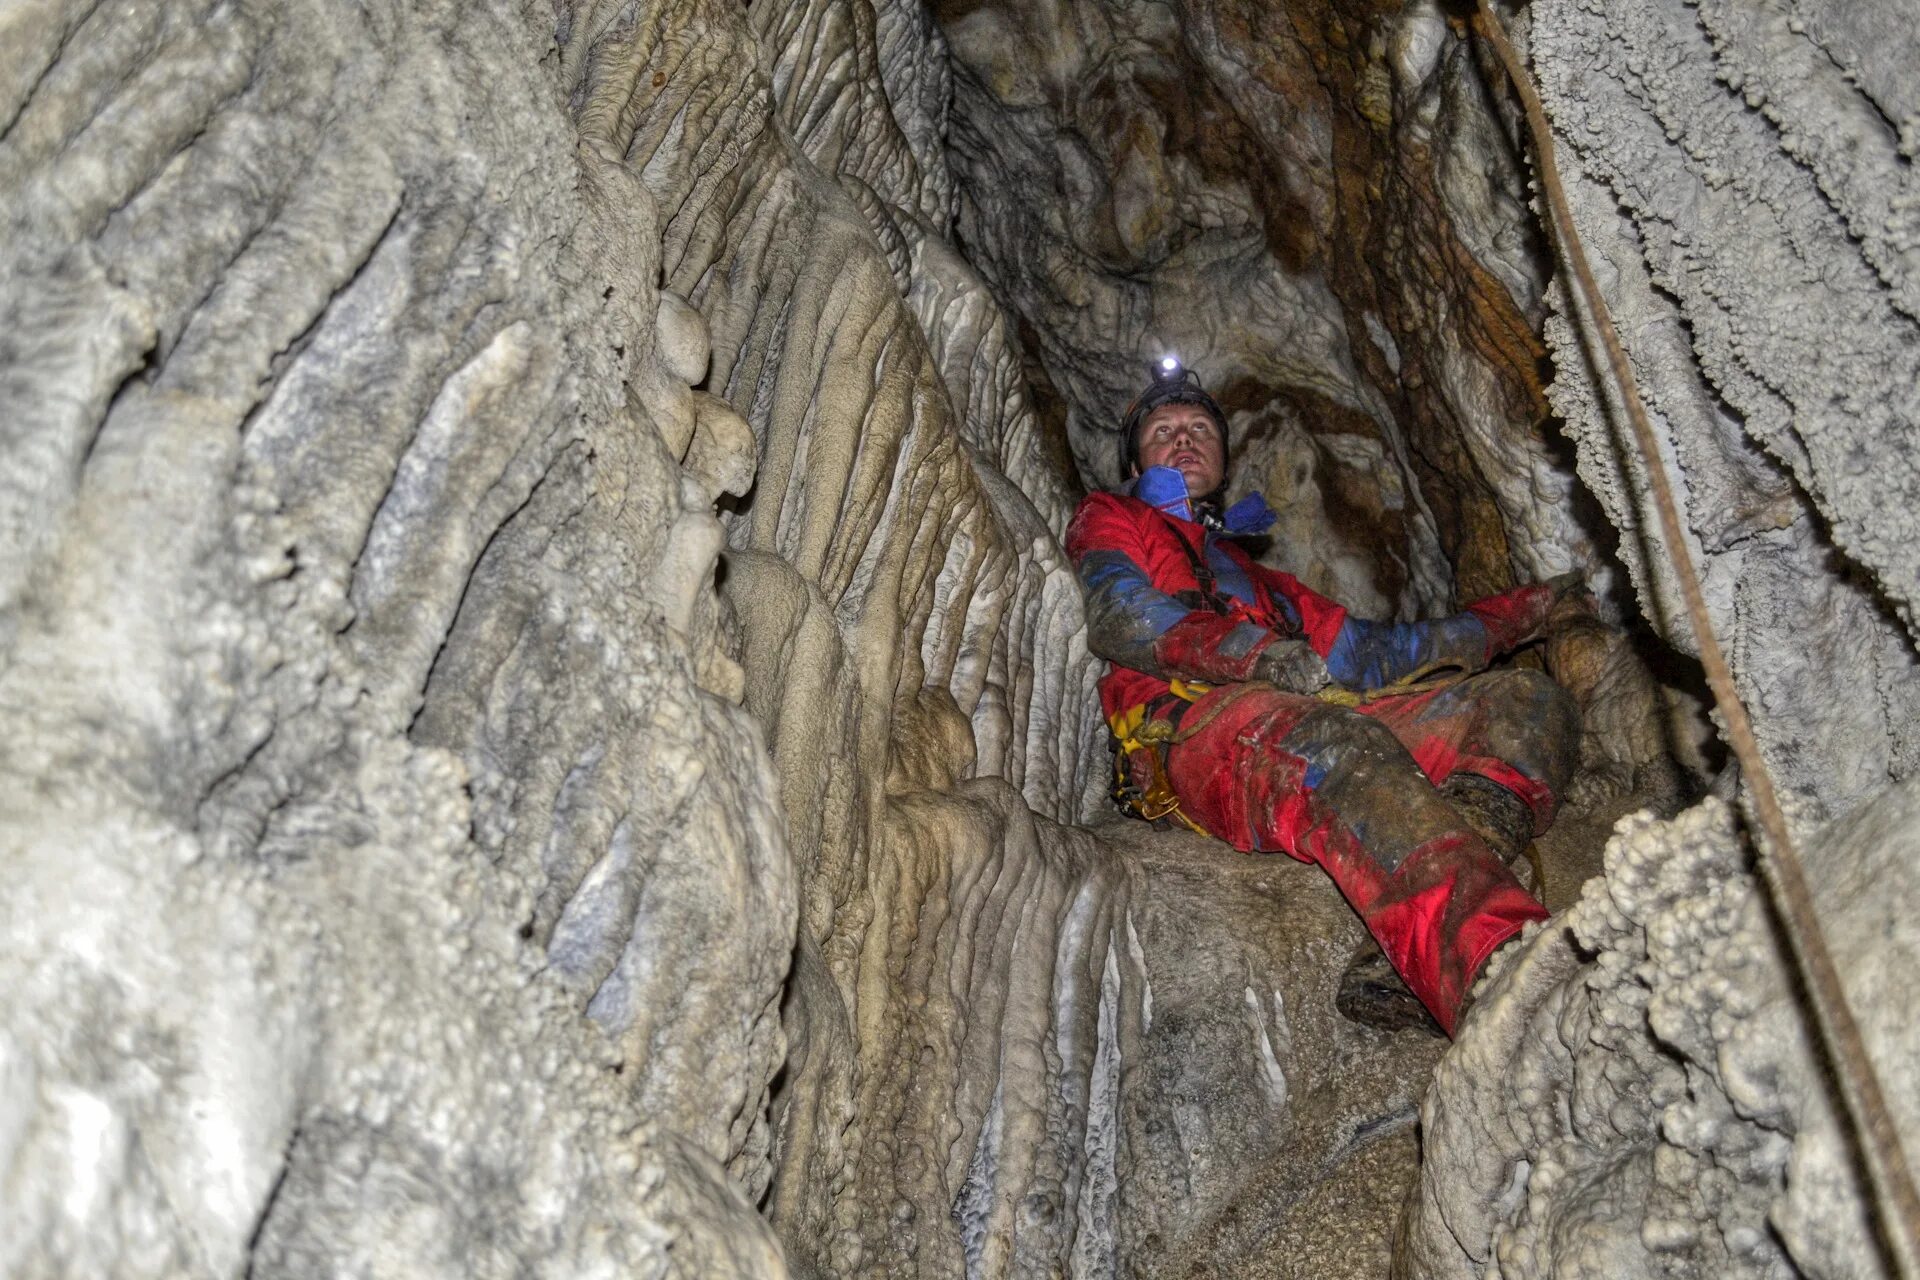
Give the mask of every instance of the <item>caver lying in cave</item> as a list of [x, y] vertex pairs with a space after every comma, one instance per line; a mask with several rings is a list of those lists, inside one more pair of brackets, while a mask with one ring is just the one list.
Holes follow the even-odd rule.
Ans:
[[1086, 498], [1071, 523], [1066, 544], [1087, 595], [1090, 648], [1113, 665], [1100, 684], [1103, 706], [1120, 747], [1121, 800], [1140, 816], [1178, 820], [1248, 851], [1283, 851], [1327, 870], [1407, 985], [1402, 988], [1375, 953], [1361, 957], [1343, 978], [1338, 1004], [1350, 1017], [1390, 1026], [1425, 1020], [1406, 990], [1451, 1034], [1481, 968], [1496, 948], [1546, 912], [1507, 866], [1550, 821], [1577, 755], [1578, 713], [1570, 696], [1539, 672], [1515, 668], [1455, 678], [1538, 636], [1563, 613], [1591, 611], [1591, 598], [1572, 581], [1515, 588], [1440, 620], [1395, 624], [1362, 620], [1290, 576], [1257, 564], [1233, 539], [1269, 526], [1273, 515], [1258, 495], [1220, 510], [1228, 446], [1226, 416], [1190, 373], [1169, 359], [1127, 413], [1121, 434], [1123, 489]]

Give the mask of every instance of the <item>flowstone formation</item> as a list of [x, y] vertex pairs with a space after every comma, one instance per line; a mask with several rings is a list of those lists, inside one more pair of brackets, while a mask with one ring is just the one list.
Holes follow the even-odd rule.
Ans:
[[716, 409], [698, 421], [687, 467], [668, 452], [671, 407], [689, 402], [696, 329], [660, 291], [652, 207], [631, 171], [582, 140], [536, 34], [512, 12], [452, 4], [368, 9], [265, 3], [11, 5], [0, 22], [0, 191], [6, 192], [0, 354], [0, 751], [9, 783], [1, 800], [0, 1270], [9, 1275], [542, 1274], [777, 1272], [781, 1251], [754, 1206], [771, 1173], [767, 1086], [786, 1054], [779, 1016], [797, 895], [761, 728], [726, 697], [728, 663], [692, 620], [712, 611], [716, 495], [751, 478], [750, 438]]
[[[942, 234], [939, 33], [922, 19], [855, 6], [355, 10], [255, 4], [15, 7], [5, 18], [6, 307], [5, 800], [4, 1265], [9, 1275], [627, 1272], [715, 1275], [909, 1268], [936, 1275], [1068, 1263], [1095, 1273], [1177, 1251], [1263, 1177], [1286, 1207], [1302, 1177], [1260, 1162], [1276, 1150], [1334, 1172], [1407, 1135], [1431, 1045], [1380, 1042], [1333, 1019], [1328, 983], [1355, 930], [1331, 889], [1305, 869], [1062, 827], [1095, 813], [1104, 782], [1077, 591], [1056, 543], [1075, 485], [1021, 394], [1008, 321]], [[1384, 1259], [1386, 1215], [1345, 1251]], [[1212, 865], [1219, 892], [1179, 887]]]
[[[1920, 669], [1915, 656], [1920, 549], [1913, 502], [1920, 480], [1913, 442], [1920, 401], [1920, 278], [1915, 277], [1916, 189], [1911, 164], [1920, 107], [1904, 74], [1916, 43], [1891, 6], [1622, 0], [1599, 7], [1557, 1], [1528, 8], [1531, 55], [1558, 135], [1576, 217], [1593, 252], [1648, 402], [1680, 472], [1689, 551], [1701, 562], [1709, 605], [1781, 785], [1835, 818], [1912, 774], [1920, 758]], [[1552, 398], [1578, 445], [1578, 470], [1615, 525], [1642, 609], [1677, 648], [1692, 649], [1665, 557], [1650, 545], [1654, 520], [1637, 467], [1622, 468], [1619, 430], [1561, 300], [1546, 331], [1556, 354]]]
[[[1457, 22], [1432, 3], [1128, 6], [833, 0], [614, 0], [338, 6], [321, 0], [26, 0], [0, 19], [0, 768], [0, 1273], [10, 1275], [1381, 1276], [1418, 1159], [1430, 1173], [1400, 1256], [1441, 1273], [1545, 1274], [1603, 1186], [1611, 1231], [1665, 1258], [1839, 1274], [1860, 1209], [1802, 1052], [1776, 1044], [1796, 1018], [1717, 810], [1634, 828], [1565, 930], [1543, 932], [1457, 1049], [1340, 1020], [1331, 995], [1359, 926], [1320, 872], [1113, 817], [1079, 592], [1058, 540], [1080, 492], [1111, 479], [1110, 419], [1161, 342], [1203, 367], [1235, 413], [1237, 483], [1262, 485], [1289, 516], [1268, 555], [1373, 615], [1409, 615], [1609, 555], [1546, 421], [1538, 328], [1553, 295], [1506, 109]], [[1730, 509], [1753, 519], [1702, 540], [1749, 689], [1806, 704], [1812, 677], [1776, 681], [1786, 584], [1817, 604], [1817, 645], [1871, 666], [1874, 696], [1769, 742], [1811, 800], [1862, 814], [1831, 854], [1835, 894], [1893, 848], [1862, 800], [1907, 768], [1912, 550], [1885, 499], [1904, 401], [1768, 418], [1755, 386], [1799, 407], [1828, 383], [1790, 362], [1777, 380], [1735, 378], [1700, 311], [1747, 268], [1700, 223], [1689, 290], [1619, 260], [1632, 314], [1671, 348], [1650, 369], [1703, 525]], [[1814, 165], [1767, 184], [1785, 244], [1826, 246], [1799, 305], [1871, 268], [1882, 311], [1828, 309], [1877, 369], [1901, 368], [1900, 201], [1824, 145]], [[1671, 785], [1660, 687], [1612, 633], [1562, 641], [1547, 659], [1589, 702], [1584, 813]], [[1605, 481], [1601, 416], [1557, 318], [1553, 392], [1605, 511], [1630, 534], [1645, 522], [1632, 487]], [[1567, 1062], [1640, 1101], [1699, 1080], [1695, 1111], [1626, 1107], [1611, 1147], [1539, 1108]], [[1584, 14], [1540, 0], [1533, 36], [1557, 111], [1610, 87], [1578, 72]], [[1785, 8], [1896, 119], [1874, 17], [1814, 20]], [[1774, 29], [1698, 6], [1727, 66], [1766, 68]], [[1612, 213], [1607, 173], [1592, 139], [1582, 208]], [[1647, 563], [1622, 544], [1649, 619], [1670, 636]], [[1807, 327], [1783, 309], [1769, 351], [1804, 356]], [[1790, 484], [1738, 441], [1737, 412], [1785, 462]], [[1812, 108], [1839, 82], [1821, 68], [1790, 83]], [[1854, 236], [1818, 219], [1809, 171]], [[1708, 203], [1643, 212], [1670, 229]]]
[[1264, 489], [1281, 513], [1274, 553], [1291, 573], [1370, 616], [1429, 613], [1527, 580], [1603, 562], [1573, 507], [1572, 479], [1544, 433], [1537, 325], [1543, 262], [1514, 153], [1462, 30], [1436, 3], [1380, 4], [1368, 0], [1148, 5], [1089, 0], [1039, 7], [991, 1], [934, 5], [956, 58], [952, 145], [962, 244], [1019, 318], [1030, 368], [1091, 484], [1115, 480], [1114, 414], [1139, 385], [1143, 357], [1171, 349], [1200, 371], [1235, 418], [1234, 483]]

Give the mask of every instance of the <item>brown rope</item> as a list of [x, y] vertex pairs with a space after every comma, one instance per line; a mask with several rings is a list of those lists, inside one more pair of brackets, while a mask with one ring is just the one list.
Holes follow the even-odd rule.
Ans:
[[1901, 1275], [1911, 1278], [1920, 1273], [1920, 1200], [1885, 1098], [1827, 948], [1801, 864], [1747, 716], [1709, 619], [1700, 583], [1684, 540], [1673, 494], [1644, 405], [1616, 329], [1577, 234], [1556, 165], [1550, 131], [1534, 85], [1486, 0], [1477, 0], [1476, 29], [1495, 51], [1523, 105], [1557, 236], [1605, 346], [1609, 367], [1623, 400], [1647, 471], [1669, 556], [1683, 594], [1705, 672], [1750, 793], [1753, 810], [1766, 837], [1760, 862], [1786, 930], [1800, 976], [1812, 998], [1815, 1016], [1878, 1195], [1876, 1206]]

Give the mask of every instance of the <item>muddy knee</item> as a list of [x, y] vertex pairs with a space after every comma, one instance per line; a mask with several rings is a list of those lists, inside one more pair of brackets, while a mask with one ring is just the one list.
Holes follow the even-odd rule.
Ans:
[[1326, 706], [1307, 715], [1287, 736], [1282, 747], [1303, 763], [1302, 786], [1335, 806], [1360, 804], [1371, 810], [1380, 806], [1389, 797], [1407, 795], [1409, 787], [1428, 792], [1427, 781], [1412, 757], [1391, 730], [1374, 719], [1348, 709]]
[[1380, 722], [1355, 710], [1329, 705], [1307, 714], [1287, 737], [1288, 745], [1315, 744], [1326, 750], [1358, 756], [1398, 757], [1411, 765], [1411, 758], [1393, 732]]
[[1474, 683], [1482, 705], [1484, 747], [1492, 754], [1511, 763], [1558, 793], [1569, 779], [1578, 760], [1581, 718], [1573, 697], [1549, 676], [1531, 669], [1513, 668], [1479, 676]]

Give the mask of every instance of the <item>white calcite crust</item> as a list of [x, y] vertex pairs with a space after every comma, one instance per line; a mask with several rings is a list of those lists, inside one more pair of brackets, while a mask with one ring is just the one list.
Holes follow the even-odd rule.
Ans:
[[[1724, 805], [1710, 801], [1669, 822], [1629, 818], [1606, 849], [1606, 877], [1589, 882], [1582, 901], [1499, 965], [1423, 1102], [1424, 1163], [1399, 1265], [1405, 1276], [1838, 1277], [1894, 1275], [1876, 1249], [1864, 1190], [1811, 1021], [1786, 964], [1779, 931]], [[1920, 788], [1902, 785], [1805, 841], [1818, 919], [1907, 1149], [1920, 1131], [1916, 950], [1906, 910], [1920, 892]]]
[[[1555, 130], [1574, 212], [1614, 311], [1679, 488], [1690, 551], [1702, 564], [1709, 608], [1781, 785], [1837, 817], [1913, 771], [1920, 758], [1920, 688], [1914, 607], [1920, 584], [1920, 456], [1912, 446], [1920, 413], [1920, 281], [1913, 269], [1910, 91], [1886, 73], [1888, 6], [1623, 0], [1600, 7], [1555, 1], [1530, 8], [1530, 53]], [[1656, 520], [1634, 466], [1621, 470], [1625, 419], [1610, 411], [1560, 294], [1547, 333], [1557, 355], [1553, 400], [1578, 445], [1578, 471], [1613, 523], [1642, 608], [1678, 649], [1693, 649], [1664, 552], [1648, 553]]]
[[0, 415], [8, 463], [0, 474], [0, 878], [0, 1079], [0, 1272], [9, 1275], [778, 1275], [781, 1251], [754, 1207], [772, 1172], [766, 1094], [786, 1051], [778, 1010], [799, 911], [770, 761], [712, 629], [718, 489], [746, 487], [720, 418], [692, 415], [706, 470], [679, 475], [673, 412], [706, 365], [705, 325], [658, 289], [658, 224], [643, 187], [582, 137], [544, 51], [552, 33], [503, 8], [439, 5], [387, 10], [248, 3], [13, 6], [0, 22], [0, 157], [7, 231], [0, 254]]

